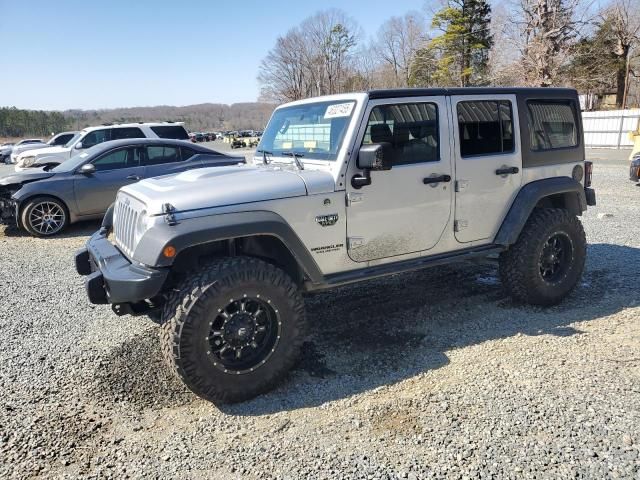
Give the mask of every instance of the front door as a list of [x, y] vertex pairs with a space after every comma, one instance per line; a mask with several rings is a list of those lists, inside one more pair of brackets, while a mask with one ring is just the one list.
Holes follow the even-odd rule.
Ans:
[[519, 131], [516, 98], [512, 95], [474, 95], [472, 96], [452, 96], [451, 101], [454, 123], [454, 146], [456, 178], [455, 191], [455, 222], [454, 226], [456, 239], [462, 243], [485, 240], [490, 241], [494, 238], [520, 187], [522, 175], [519, 135], [513, 133]]
[[[452, 198], [452, 172], [448, 139], [450, 134], [447, 119], [446, 100], [442, 97], [423, 97], [392, 103], [382, 100], [369, 102], [356, 149], [362, 145], [385, 142], [390, 144], [393, 163], [392, 170], [371, 172], [372, 184], [355, 190], [347, 181], [347, 230], [349, 255], [354, 261], [363, 262], [429, 250], [438, 243], [449, 220]], [[349, 169], [349, 179], [359, 171], [354, 160]]]
[[115, 201], [116, 193], [121, 187], [139, 181], [144, 176], [144, 167], [140, 165], [140, 155], [142, 148], [136, 148], [130, 147], [108, 152], [92, 162], [96, 170], [92, 175], [75, 174], [74, 187], [78, 210], [80, 215], [91, 215], [104, 213], [111, 203]]

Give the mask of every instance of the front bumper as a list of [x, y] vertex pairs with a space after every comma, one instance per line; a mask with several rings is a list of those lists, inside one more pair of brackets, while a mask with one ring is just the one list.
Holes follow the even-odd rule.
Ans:
[[156, 269], [141, 265], [131, 263], [107, 238], [107, 230], [102, 228], [87, 241], [86, 247], [79, 250], [75, 256], [75, 263], [77, 272], [85, 277], [85, 286], [90, 302], [96, 304], [132, 304], [156, 297], [160, 292], [168, 276], [168, 269]]
[[18, 206], [16, 202], [8, 198], [4, 198], [0, 197], [0, 224], [14, 226], [17, 224], [17, 214]]

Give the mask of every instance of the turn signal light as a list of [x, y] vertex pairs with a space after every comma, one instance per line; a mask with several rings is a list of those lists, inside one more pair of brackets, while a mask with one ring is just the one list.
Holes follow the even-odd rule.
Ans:
[[176, 251], [175, 247], [169, 245], [169, 246], [164, 247], [163, 251], [163, 255], [167, 258], [171, 258], [175, 257], [176, 253]]

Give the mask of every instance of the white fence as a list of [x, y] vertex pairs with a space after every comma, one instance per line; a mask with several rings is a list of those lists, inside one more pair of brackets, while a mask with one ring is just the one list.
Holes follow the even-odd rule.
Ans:
[[585, 146], [588, 148], [631, 148], [633, 143], [628, 136], [628, 132], [638, 129], [640, 118], [640, 109], [628, 109], [622, 110], [582, 112], [582, 116], [585, 140]]

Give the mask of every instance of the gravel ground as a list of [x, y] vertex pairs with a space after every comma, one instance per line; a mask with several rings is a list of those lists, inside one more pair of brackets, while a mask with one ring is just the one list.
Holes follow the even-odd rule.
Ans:
[[640, 479], [640, 297], [637, 280], [640, 263], [640, 189], [628, 181], [623, 155], [589, 153], [597, 158], [594, 181], [600, 204], [582, 217], [590, 244], [587, 268], [581, 287], [561, 305], [547, 310], [519, 305], [504, 296], [491, 263], [464, 265], [387, 278], [307, 298], [312, 331], [299, 366], [279, 389], [244, 404], [218, 408], [193, 396], [167, 372], [161, 361], [156, 328], [143, 318], [117, 317], [107, 308], [89, 306], [71, 256], [98, 224], [77, 225], [61, 238], [42, 240], [0, 230], [0, 478], [150, 477], [155, 478], [612, 478]]

